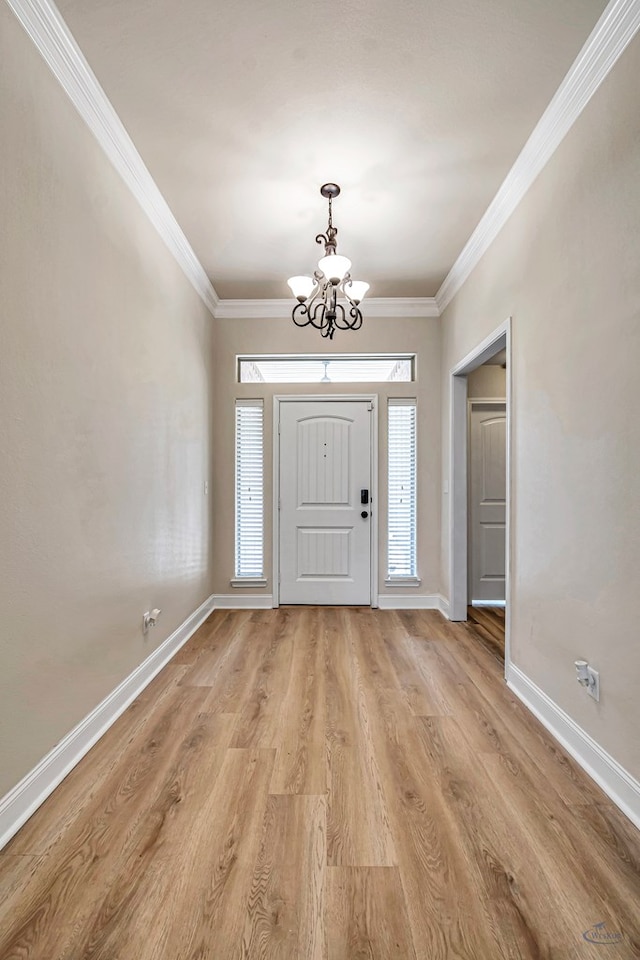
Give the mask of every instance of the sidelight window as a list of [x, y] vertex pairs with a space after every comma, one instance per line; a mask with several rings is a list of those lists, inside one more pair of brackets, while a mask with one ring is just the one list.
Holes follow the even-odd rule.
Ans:
[[417, 551], [416, 546], [417, 530], [416, 517], [417, 513], [416, 464], [416, 401], [411, 399], [389, 399], [388, 404], [388, 581], [401, 580], [417, 581]]
[[235, 574], [238, 579], [253, 579], [262, 578], [264, 574], [264, 475], [263, 402], [259, 400], [236, 400], [236, 479], [235, 502]]

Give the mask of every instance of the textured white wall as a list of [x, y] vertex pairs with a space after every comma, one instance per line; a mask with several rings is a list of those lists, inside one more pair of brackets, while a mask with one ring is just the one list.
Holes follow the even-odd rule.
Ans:
[[[0, 5], [0, 342], [0, 795], [17, 782], [41, 757], [129, 673], [211, 593], [209, 505], [202, 486], [210, 471], [212, 318], [101, 151], [6, 5]], [[140, 629], [142, 613], [155, 605], [163, 611], [158, 627], [145, 638]]]
[[[280, 394], [378, 393], [379, 397], [379, 574], [380, 592], [385, 593], [386, 557], [386, 502], [387, 480], [386, 397], [418, 397], [418, 570], [423, 583], [415, 592], [433, 594], [438, 592], [440, 526], [438, 494], [440, 474], [440, 332], [438, 319], [367, 318], [365, 300], [363, 304], [364, 324], [359, 332], [337, 332], [333, 343], [328, 343], [312, 328], [296, 328], [289, 317], [278, 320], [217, 320], [214, 389], [216, 415], [214, 438], [216, 455], [214, 497], [214, 551], [215, 593], [229, 593], [234, 564], [234, 397], [263, 397], [265, 404], [265, 442], [266, 574], [269, 579], [265, 592], [272, 593], [272, 436], [273, 395]], [[413, 383], [295, 384], [236, 383], [236, 354], [301, 353], [396, 353], [417, 352], [418, 381]]]
[[468, 398], [506, 398], [506, 370], [501, 365], [493, 364], [485, 364], [468, 374]]
[[[640, 775], [640, 700], [636, 692], [640, 666], [636, 603], [640, 559], [640, 420], [637, 413], [640, 360], [640, 121], [637, 78], [640, 74], [640, 37], [634, 40], [443, 317], [443, 463], [449, 463], [449, 370], [507, 317], [512, 316], [513, 437], [512, 558], [512, 658], [517, 665], [636, 777]], [[576, 683], [573, 660], [586, 657], [601, 673], [601, 702], [595, 704]], [[443, 495], [442, 583], [448, 591], [448, 502]]]

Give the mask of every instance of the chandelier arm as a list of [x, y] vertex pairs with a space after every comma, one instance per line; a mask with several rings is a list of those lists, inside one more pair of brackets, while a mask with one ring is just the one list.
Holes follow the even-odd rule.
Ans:
[[295, 306], [292, 313], [292, 318], [295, 324], [300, 327], [311, 325], [315, 328], [321, 331], [327, 326], [327, 321], [325, 318], [326, 309], [324, 304], [321, 302], [316, 304], [312, 311], [310, 310], [308, 304], [304, 303], [300, 303]]
[[350, 325], [350, 330], [357, 330], [361, 328], [363, 321], [363, 316], [361, 311], [357, 305], [353, 305], [350, 310], [350, 315], [353, 319], [353, 321]]
[[343, 304], [338, 304], [335, 322], [336, 329], [345, 330], [353, 329], [353, 321], [348, 318]]
[[350, 274], [347, 274], [340, 285], [340, 289], [342, 294], [348, 302], [350, 306], [349, 314], [352, 319], [351, 322], [347, 321], [347, 326], [340, 329], [346, 329], [357, 330], [362, 326], [363, 320], [363, 316], [358, 304], [351, 297], [347, 291], [347, 287], [351, 280]]
[[324, 300], [317, 303], [313, 311], [313, 325], [318, 329], [322, 331], [330, 325], [330, 319], [326, 304]]
[[298, 302], [294, 307], [292, 313], [293, 323], [299, 327], [303, 327], [312, 322], [311, 318], [308, 315], [309, 311], [306, 303], [302, 302]]
[[363, 318], [361, 311], [357, 305], [349, 301], [350, 306], [349, 311], [349, 318], [347, 318], [345, 309], [340, 303], [339, 305], [341, 312], [340, 319], [336, 318], [336, 327], [341, 330], [357, 330], [362, 326]]
[[322, 327], [315, 321], [318, 303], [314, 309], [315, 302], [322, 291], [322, 285], [317, 274], [314, 278], [316, 282], [316, 286], [312, 291], [310, 297], [305, 301], [297, 303], [293, 309], [292, 314], [292, 319], [297, 326], [302, 327], [310, 324], [319, 329]]
[[311, 314], [311, 309], [314, 304], [322, 292], [322, 285], [316, 274], [314, 277], [316, 284], [315, 288], [313, 289], [309, 298], [307, 299], [306, 304], [309, 311]]

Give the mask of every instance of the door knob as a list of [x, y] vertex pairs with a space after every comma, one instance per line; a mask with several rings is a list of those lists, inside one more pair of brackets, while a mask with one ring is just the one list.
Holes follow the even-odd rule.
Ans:
[[368, 516], [368, 512], [366, 511], [362, 511], [361, 513], [361, 517], [365, 520]]

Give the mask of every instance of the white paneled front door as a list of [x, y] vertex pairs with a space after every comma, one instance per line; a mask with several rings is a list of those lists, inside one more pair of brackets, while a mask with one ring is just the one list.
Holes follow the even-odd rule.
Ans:
[[311, 604], [368, 605], [371, 600], [371, 502], [361, 502], [371, 496], [371, 402], [360, 400], [280, 401], [279, 526], [280, 603]]
[[469, 517], [470, 601], [500, 602], [505, 600], [505, 585], [506, 483], [506, 403], [480, 403], [471, 404], [470, 425], [470, 504]]

